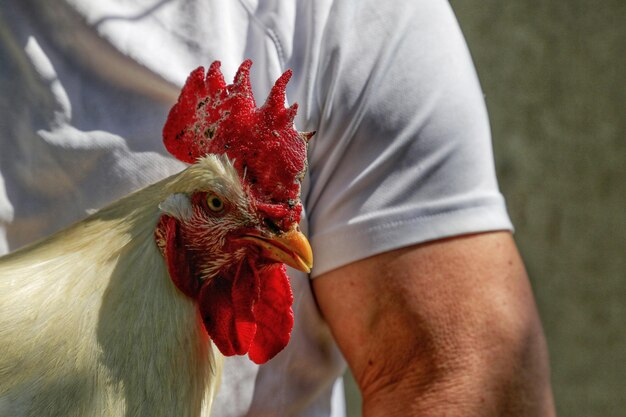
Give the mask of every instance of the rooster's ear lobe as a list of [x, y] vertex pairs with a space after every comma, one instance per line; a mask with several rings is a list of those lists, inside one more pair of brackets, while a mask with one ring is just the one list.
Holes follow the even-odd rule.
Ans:
[[159, 209], [165, 214], [167, 214], [179, 220], [187, 220], [191, 218], [193, 214], [193, 211], [190, 199], [186, 194], [180, 193], [176, 193], [171, 195], [165, 200], [158, 205]]

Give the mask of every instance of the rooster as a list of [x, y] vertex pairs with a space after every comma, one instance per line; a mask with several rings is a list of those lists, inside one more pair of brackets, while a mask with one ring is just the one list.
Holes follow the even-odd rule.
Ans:
[[222, 355], [246, 355], [257, 364], [267, 362], [287, 345], [293, 324], [292, 295], [284, 264], [308, 272], [313, 264], [310, 245], [298, 228], [301, 210], [300, 184], [306, 169], [306, 145], [312, 133], [296, 131], [292, 125], [298, 106], [285, 107], [285, 89], [292, 72], [288, 71], [277, 80], [264, 105], [257, 109], [249, 83], [250, 60], [241, 65], [232, 84], [226, 85], [217, 60], [206, 73], [202, 66], [190, 74], [162, 130], [166, 148], [177, 158], [192, 165], [184, 171], [127, 196], [66, 229], [0, 259], [0, 417], [35, 416], [208, 416], [219, 383]]

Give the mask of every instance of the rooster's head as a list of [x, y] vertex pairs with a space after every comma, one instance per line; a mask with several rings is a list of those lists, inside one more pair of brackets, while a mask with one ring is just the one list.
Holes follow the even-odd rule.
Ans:
[[300, 201], [300, 185], [306, 169], [306, 145], [312, 133], [295, 131], [293, 123], [298, 106], [285, 107], [285, 89], [292, 72], [287, 71], [276, 82], [263, 106], [256, 108], [249, 80], [250, 60], [241, 65], [232, 84], [226, 85], [218, 61], [212, 64], [206, 75], [202, 67], [193, 71], [185, 83], [177, 103], [171, 110], [163, 130], [165, 147], [177, 158], [192, 165], [172, 182], [173, 193], [160, 205], [162, 212], [155, 234], [157, 243], [165, 259], [170, 276], [178, 289], [198, 302], [205, 328], [215, 344], [225, 356], [247, 354], [255, 363], [264, 363], [283, 349], [289, 340], [293, 319], [291, 307], [293, 299], [284, 264], [308, 272], [312, 265], [312, 253], [307, 240], [298, 228], [302, 207]]

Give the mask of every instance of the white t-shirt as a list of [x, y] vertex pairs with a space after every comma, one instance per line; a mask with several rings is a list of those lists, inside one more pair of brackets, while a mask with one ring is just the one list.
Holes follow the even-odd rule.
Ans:
[[[392, 249], [453, 235], [512, 228], [495, 178], [488, 123], [482, 93], [464, 41], [448, 3], [442, 0], [383, 1], [201, 0], [3, 0], [0, 6], [0, 254], [51, 233], [125, 194], [181, 170], [185, 166], [168, 155], [161, 142], [161, 130], [168, 112], [190, 70], [218, 59], [228, 81], [244, 58], [253, 59], [252, 84], [257, 101], [262, 103], [276, 78], [288, 67], [295, 71], [287, 90], [288, 100], [301, 106], [295, 123], [299, 130], [317, 130], [309, 150], [309, 172], [303, 188], [304, 221], [316, 257], [312, 278], [351, 262]], [[258, 367], [245, 358], [228, 358], [214, 416], [330, 416], [332, 386], [346, 366], [315, 304], [307, 278], [293, 272], [295, 328], [289, 346], [268, 364]], [[342, 406], [333, 407], [333, 416], [341, 416]]]

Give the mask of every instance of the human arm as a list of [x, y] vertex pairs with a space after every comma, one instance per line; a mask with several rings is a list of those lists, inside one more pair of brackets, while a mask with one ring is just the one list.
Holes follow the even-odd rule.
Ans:
[[490, 232], [446, 239], [395, 250], [352, 263], [321, 275], [312, 282], [320, 308], [351, 368], [363, 395], [363, 415], [367, 417], [386, 416], [554, 416], [545, 342], [529, 283], [522, 263], [510, 234], [506, 232]]

